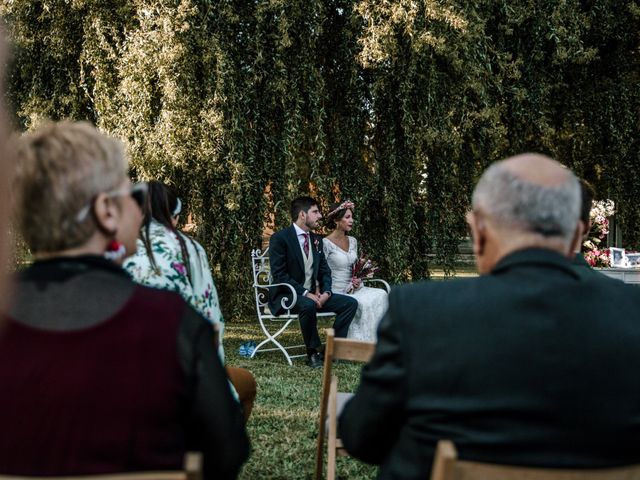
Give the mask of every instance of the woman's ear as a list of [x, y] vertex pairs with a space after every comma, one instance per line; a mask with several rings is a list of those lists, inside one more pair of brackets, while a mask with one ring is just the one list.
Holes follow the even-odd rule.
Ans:
[[94, 213], [96, 222], [99, 229], [108, 236], [113, 236], [117, 233], [121, 213], [120, 209], [116, 202], [115, 198], [105, 193], [100, 193], [97, 197], [94, 204]]

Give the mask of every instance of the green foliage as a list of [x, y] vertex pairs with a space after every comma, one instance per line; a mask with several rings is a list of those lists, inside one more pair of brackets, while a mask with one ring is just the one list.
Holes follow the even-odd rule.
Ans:
[[633, 179], [640, 164], [640, 73], [639, 56], [640, 6], [635, 2], [556, 0], [497, 2], [490, 0], [259, 0], [214, 2], [210, 0], [0, 0], [0, 14], [8, 21], [16, 49], [10, 96], [22, 127], [29, 128], [43, 118], [87, 118], [126, 142], [134, 174], [141, 179], [157, 178], [175, 185], [199, 226], [197, 234], [210, 254], [227, 319], [251, 306], [249, 254], [260, 243], [264, 223], [274, 222], [277, 229], [288, 224], [288, 202], [298, 194], [311, 193], [327, 203], [348, 197], [356, 201], [357, 231], [363, 249], [381, 264], [385, 276], [395, 282], [427, 277], [435, 263], [452, 272], [459, 239], [467, 234], [464, 219], [475, 179], [490, 162], [524, 151], [539, 151], [557, 158], [595, 185], [599, 196], [616, 199], [628, 247], [640, 248], [640, 184]]

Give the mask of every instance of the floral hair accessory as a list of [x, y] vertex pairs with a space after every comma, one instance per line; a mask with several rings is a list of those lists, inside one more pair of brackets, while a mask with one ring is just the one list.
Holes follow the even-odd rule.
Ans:
[[330, 212], [329, 211], [328, 217], [330, 217], [334, 215], [339, 211], [349, 209], [353, 211], [353, 210], [355, 206], [353, 202], [349, 200], [345, 200], [347, 201], [342, 202], [339, 206]]

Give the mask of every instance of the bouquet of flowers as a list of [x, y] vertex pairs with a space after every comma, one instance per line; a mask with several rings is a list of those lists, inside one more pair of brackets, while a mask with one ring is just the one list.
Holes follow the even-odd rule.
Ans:
[[609, 250], [601, 248], [601, 241], [605, 239], [609, 232], [609, 222], [608, 218], [615, 214], [615, 203], [611, 200], [602, 200], [600, 201], [593, 201], [590, 213], [590, 218], [592, 226], [589, 238], [583, 242], [585, 260], [593, 267], [610, 267], [610, 261]]
[[594, 249], [585, 251], [584, 256], [586, 262], [592, 267], [610, 267], [610, 254], [609, 249], [600, 250], [596, 248]]
[[351, 293], [356, 290], [355, 283], [360, 283], [364, 279], [373, 278], [374, 274], [380, 269], [374, 262], [369, 259], [365, 257], [361, 257], [357, 260], [356, 260], [352, 266], [352, 276], [351, 281], [346, 293]]

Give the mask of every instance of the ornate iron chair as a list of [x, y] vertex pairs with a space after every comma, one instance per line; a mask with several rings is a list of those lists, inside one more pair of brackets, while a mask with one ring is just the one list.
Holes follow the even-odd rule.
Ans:
[[[251, 359], [260, 351], [264, 352], [280, 350], [286, 358], [288, 363], [292, 366], [292, 358], [305, 357], [306, 353], [292, 355], [288, 351], [303, 348], [305, 344], [285, 346], [281, 344], [278, 338], [287, 328], [293, 322], [298, 320], [298, 315], [290, 311], [295, 305], [297, 301], [297, 294], [291, 285], [284, 283], [273, 283], [270, 271], [268, 248], [263, 251], [259, 249], [253, 249], [252, 257], [253, 284], [257, 315], [260, 326], [266, 338], [259, 343], [251, 354]], [[282, 315], [276, 316], [272, 314], [268, 307], [269, 291], [270, 287], [285, 287], [290, 289], [292, 296], [283, 298], [282, 305], [285, 311]], [[318, 313], [318, 318], [334, 317], [334, 312]], [[275, 346], [266, 349], [270, 344]]]

